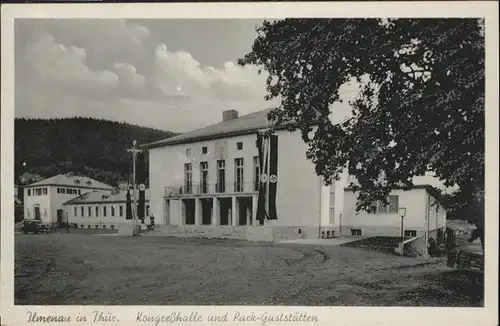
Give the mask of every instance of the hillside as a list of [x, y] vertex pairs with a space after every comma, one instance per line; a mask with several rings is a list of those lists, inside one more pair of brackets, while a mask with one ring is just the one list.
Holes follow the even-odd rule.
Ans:
[[143, 144], [172, 136], [174, 133], [117, 122], [87, 118], [68, 118], [64, 119], [15, 119], [15, 181], [22, 184], [18, 177], [23, 174], [31, 174], [38, 175], [44, 178], [71, 171], [78, 174], [82, 174], [113, 185], [122, 180], [127, 180], [132, 168], [132, 155], [126, 150], [132, 147], [132, 140], [137, 140], [138, 144]]

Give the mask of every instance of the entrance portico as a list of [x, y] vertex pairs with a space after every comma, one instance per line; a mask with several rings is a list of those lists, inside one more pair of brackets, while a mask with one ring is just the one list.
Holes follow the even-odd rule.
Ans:
[[217, 196], [203, 197], [187, 198], [165, 199], [166, 202], [164, 207], [170, 211], [166, 213], [172, 220], [173, 216], [177, 215], [179, 219], [179, 225], [230, 226], [246, 226], [259, 225], [259, 221], [255, 221], [257, 208], [257, 195], [242, 195], [240, 196]]

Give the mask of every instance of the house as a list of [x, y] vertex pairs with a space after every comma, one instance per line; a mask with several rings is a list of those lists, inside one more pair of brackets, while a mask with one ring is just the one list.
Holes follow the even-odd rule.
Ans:
[[[375, 236], [392, 236], [399, 237], [403, 229], [403, 237], [414, 237], [427, 236], [434, 239], [438, 238], [438, 230], [444, 230], [446, 227], [446, 211], [440, 202], [440, 195], [433, 186], [426, 184], [416, 184], [412, 190], [405, 191], [401, 189], [393, 189], [390, 194], [388, 199], [389, 205], [384, 206], [381, 201], [374, 203], [375, 211], [370, 213], [365, 211], [356, 212], [356, 205], [358, 193], [353, 192], [352, 188], [345, 188], [344, 214], [341, 223], [341, 235], [348, 235]], [[403, 224], [401, 218], [400, 209], [404, 208]]]
[[96, 180], [83, 176], [78, 176], [71, 173], [66, 174], [61, 174], [24, 186], [24, 218], [29, 219], [39, 219], [47, 223], [65, 223], [65, 218], [63, 211], [63, 204], [69, 200], [85, 193], [97, 191], [104, 191], [111, 192], [112, 187]]
[[[106, 191], [91, 192], [85, 193], [64, 203], [64, 213], [71, 227], [99, 229], [114, 229], [118, 230], [120, 226], [133, 224], [133, 220], [126, 220], [126, 187], [116, 187], [112, 192]], [[149, 189], [145, 190], [145, 214], [149, 216]], [[130, 191], [131, 198], [133, 198], [133, 191]]]
[[306, 158], [305, 153], [307, 148], [299, 132], [291, 132], [280, 126], [275, 127], [276, 143], [275, 174], [263, 177], [274, 183], [275, 191], [276, 219], [265, 219], [262, 224], [257, 218], [258, 203], [261, 177], [266, 172], [261, 169], [257, 144], [258, 132], [268, 130], [269, 124], [267, 117], [269, 109], [239, 117], [237, 110], [223, 111], [221, 122], [207, 127], [155, 142], [143, 145], [142, 148], [149, 151], [150, 204], [158, 225], [165, 225], [165, 235], [184, 236], [220, 237], [255, 240], [271, 240], [302, 238], [317, 238], [325, 234], [332, 236], [339, 227], [339, 217], [342, 211], [345, 176], [331, 186], [324, 186], [320, 177], [316, 175], [313, 163]]

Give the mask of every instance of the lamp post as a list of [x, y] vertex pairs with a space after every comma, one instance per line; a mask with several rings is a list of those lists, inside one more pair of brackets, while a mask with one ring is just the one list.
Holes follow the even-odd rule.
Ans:
[[134, 230], [133, 233], [135, 236], [136, 228], [137, 205], [137, 201], [136, 180], [136, 170], [137, 154], [143, 151], [137, 148], [137, 141], [133, 139], [133, 148], [127, 150], [127, 151], [132, 153], [133, 155], [133, 207], [132, 211], [133, 219], [133, 226]]
[[401, 241], [403, 244], [404, 240], [404, 230], [403, 221], [406, 214], [406, 208], [404, 207], [400, 207], [398, 210], [399, 214], [401, 218]]

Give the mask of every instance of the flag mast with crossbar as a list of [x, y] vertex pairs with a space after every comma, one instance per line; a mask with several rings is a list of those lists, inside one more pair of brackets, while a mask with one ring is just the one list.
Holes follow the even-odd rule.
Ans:
[[133, 157], [133, 210], [132, 208], [133, 216], [133, 221], [134, 235], [136, 235], [136, 229], [137, 205], [137, 201], [136, 180], [136, 173], [137, 155], [143, 150], [138, 149], [137, 146], [137, 141], [133, 139], [133, 148], [127, 150], [127, 151], [132, 153]]

